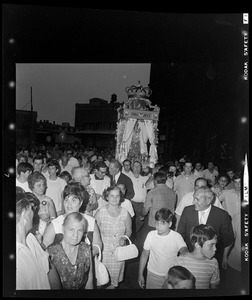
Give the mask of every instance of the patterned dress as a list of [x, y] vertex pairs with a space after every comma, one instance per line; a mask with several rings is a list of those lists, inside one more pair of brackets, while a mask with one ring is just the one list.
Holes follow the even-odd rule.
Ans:
[[107, 268], [111, 279], [111, 282], [115, 287], [118, 286], [118, 282], [122, 282], [124, 274], [125, 261], [117, 261], [114, 255], [114, 252], [117, 246], [119, 246], [119, 241], [120, 237], [125, 234], [126, 228], [126, 221], [128, 212], [125, 208], [121, 207], [121, 211], [119, 216], [115, 218], [110, 216], [107, 211], [107, 205], [100, 207], [100, 230], [103, 243], [102, 261]]
[[63, 289], [73, 289], [71, 290], [80, 289], [84, 289], [87, 282], [90, 266], [90, 246], [85, 243], [84, 241], [79, 244], [78, 252], [75, 264], [73, 265], [70, 261], [63, 248], [61, 243], [55, 243], [49, 246], [47, 250], [51, 258], [52, 262], [56, 268], [60, 277]]

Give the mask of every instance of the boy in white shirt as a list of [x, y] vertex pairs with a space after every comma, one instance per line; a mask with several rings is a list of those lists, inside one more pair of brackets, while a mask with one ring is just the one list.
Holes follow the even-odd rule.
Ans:
[[142, 253], [140, 259], [139, 267], [138, 280], [139, 285], [143, 288], [145, 284], [143, 273], [148, 259], [147, 269], [146, 289], [161, 289], [166, 278], [167, 273], [170, 267], [176, 258], [178, 254], [185, 255], [188, 251], [186, 244], [183, 238], [179, 233], [172, 230], [170, 228], [172, 225], [174, 216], [170, 210], [166, 208], [162, 208], [155, 213], [156, 229], [149, 232], [145, 240]]

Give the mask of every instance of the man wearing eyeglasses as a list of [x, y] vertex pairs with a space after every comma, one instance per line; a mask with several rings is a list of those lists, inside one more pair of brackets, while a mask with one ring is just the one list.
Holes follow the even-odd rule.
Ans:
[[66, 155], [67, 155], [69, 159], [68, 164], [70, 164], [74, 169], [74, 167], [78, 167], [80, 166], [78, 161], [73, 155], [73, 150], [71, 149], [67, 149], [66, 151]]

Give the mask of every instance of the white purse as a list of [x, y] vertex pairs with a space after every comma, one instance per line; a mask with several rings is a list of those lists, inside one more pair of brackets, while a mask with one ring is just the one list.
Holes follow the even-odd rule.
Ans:
[[99, 251], [99, 253], [98, 258], [96, 254], [94, 258], [95, 268], [95, 276], [97, 280], [97, 284], [98, 286], [107, 284], [109, 281], [109, 275], [106, 267], [101, 261], [101, 250], [99, 246], [97, 245], [92, 245], [97, 247]]
[[120, 246], [116, 248], [114, 252], [115, 258], [119, 261], [123, 261], [137, 257], [139, 252], [137, 247], [133, 244], [132, 243], [128, 236], [124, 235], [122, 236], [125, 237], [129, 240], [129, 245], [125, 246]]

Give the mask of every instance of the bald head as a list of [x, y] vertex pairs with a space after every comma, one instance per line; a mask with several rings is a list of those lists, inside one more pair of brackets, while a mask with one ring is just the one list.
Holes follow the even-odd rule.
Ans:
[[205, 178], [201, 177], [200, 177], [196, 179], [194, 185], [194, 190], [196, 191], [198, 188], [203, 187], [207, 187], [207, 180]]

